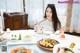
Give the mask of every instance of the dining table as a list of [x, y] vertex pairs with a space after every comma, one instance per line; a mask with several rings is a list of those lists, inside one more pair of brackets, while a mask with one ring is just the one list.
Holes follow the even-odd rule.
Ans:
[[[34, 51], [32, 52], [35, 53], [53, 53], [54, 49], [53, 47], [53, 51], [49, 51], [41, 48], [37, 45], [37, 42], [43, 39], [44, 39], [48, 38], [57, 40], [59, 43], [59, 44], [63, 44], [61, 45], [65, 44], [63, 45], [74, 43], [77, 45], [75, 46], [79, 48], [79, 53], [80, 51], [80, 36], [72, 35], [68, 34], [64, 34], [65, 36], [65, 38], [60, 38], [60, 36], [59, 38], [60, 34], [56, 34], [52, 33], [51, 34], [39, 33], [35, 32], [35, 30], [28, 29], [30, 30], [16, 30], [6, 31], [1, 35], [3, 36], [0, 36], [1, 37], [3, 37], [7, 39], [5, 43], [0, 45], [0, 53], [10, 53], [11, 50], [16, 47], [24, 47], [29, 48]], [[26, 34], [27, 35], [30, 35], [31, 37], [31, 39], [25, 39]], [[6, 46], [6, 51], [3, 51], [2, 48], [4, 46]], [[16, 40], [11, 40], [12, 38], [16, 38]], [[21, 35], [21, 39], [19, 41], [19, 39]]]

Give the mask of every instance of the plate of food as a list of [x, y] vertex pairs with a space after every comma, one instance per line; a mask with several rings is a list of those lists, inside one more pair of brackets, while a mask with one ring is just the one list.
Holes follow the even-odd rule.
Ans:
[[10, 53], [33, 53], [33, 52], [30, 48], [24, 47], [16, 47], [12, 48], [9, 52]]
[[60, 43], [56, 40], [52, 39], [43, 39], [39, 41], [38, 40], [37, 45], [41, 48], [45, 50], [52, 51], [53, 51], [54, 44], [55, 45]]
[[54, 46], [53, 53], [80, 53], [80, 51], [78, 51], [78, 49], [76, 47], [72, 48], [71, 49], [72, 45], [70, 48], [70, 45], [66, 44], [58, 44]]

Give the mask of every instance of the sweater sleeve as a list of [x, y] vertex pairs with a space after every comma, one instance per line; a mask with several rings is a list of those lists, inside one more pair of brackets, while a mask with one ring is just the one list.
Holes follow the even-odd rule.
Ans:
[[39, 31], [42, 30], [42, 26], [43, 28], [42, 23], [44, 20], [40, 21], [39, 23], [35, 24], [34, 29], [35, 31]]

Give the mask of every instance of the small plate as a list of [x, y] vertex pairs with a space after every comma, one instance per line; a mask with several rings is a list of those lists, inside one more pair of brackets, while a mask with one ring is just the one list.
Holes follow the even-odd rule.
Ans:
[[8, 40], [6, 38], [0, 37], [0, 45], [2, 45], [6, 44]]
[[54, 32], [48, 31], [43, 31], [43, 34], [45, 34], [49, 35], [53, 33]]
[[[58, 48], [69, 48], [70, 50], [69, 45], [70, 44], [58, 44], [54, 46], [53, 53], [59, 53], [58, 50]], [[80, 52], [77, 47], [74, 47], [72, 51], [75, 53], [80, 53]]]
[[7, 42], [7, 40], [3, 40], [5, 41], [0, 42], [0, 45], [5, 45]]

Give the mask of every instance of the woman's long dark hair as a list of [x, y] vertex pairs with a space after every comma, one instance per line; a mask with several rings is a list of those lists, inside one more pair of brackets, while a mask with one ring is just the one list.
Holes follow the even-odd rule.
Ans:
[[47, 18], [46, 13], [47, 8], [51, 8], [52, 12], [52, 22], [54, 31], [58, 30], [58, 27], [61, 27], [61, 24], [57, 16], [56, 9], [55, 10], [55, 5], [53, 4], [48, 4], [48, 5], [45, 11], [45, 15], [44, 18]]

